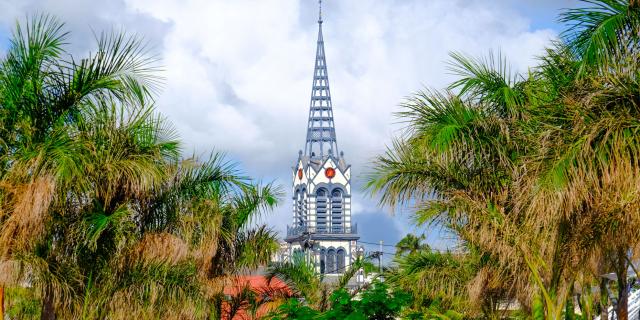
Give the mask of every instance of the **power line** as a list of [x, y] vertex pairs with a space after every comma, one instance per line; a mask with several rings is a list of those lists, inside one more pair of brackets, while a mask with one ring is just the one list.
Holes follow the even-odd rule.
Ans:
[[389, 252], [379, 251], [375, 250], [377, 251], [368, 251], [371, 252], [380, 252], [386, 255], [396, 255], [396, 253], [394, 252]]
[[[358, 242], [365, 244], [374, 245], [378, 246], [382, 244], [378, 243], [376, 243], [364, 241], [358, 240]], [[390, 247], [394, 247], [395, 249], [395, 245], [383, 244], [381, 245], [383, 246]]]

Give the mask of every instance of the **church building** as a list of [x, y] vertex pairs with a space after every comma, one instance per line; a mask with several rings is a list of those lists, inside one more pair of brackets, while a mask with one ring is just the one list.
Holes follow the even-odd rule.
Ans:
[[322, 14], [321, 7], [318, 22], [318, 37], [305, 147], [304, 151], [300, 150], [292, 172], [293, 198], [293, 218], [292, 225], [287, 226], [287, 236], [285, 240], [288, 246], [288, 256], [300, 255], [315, 266], [317, 272], [328, 276], [342, 274], [356, 258], [358, 251], [357, 241], [359, 238], [356, 225], [351, 218], [351, 169], [337, 143], [322, 30]]

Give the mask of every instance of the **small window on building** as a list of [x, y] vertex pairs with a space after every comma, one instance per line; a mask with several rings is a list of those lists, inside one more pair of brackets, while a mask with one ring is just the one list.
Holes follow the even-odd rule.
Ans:
[[326, 265], [327, 273], [331, 274], [336, 272], [336, 253], [335, 249], [329, 249], [328, 251], [327, 249], [326, 260]]
[[345, 266], [345, 250], [341, 248], [337, 250], [336, 262], [337, 272], [340, 273], [344, 272]]

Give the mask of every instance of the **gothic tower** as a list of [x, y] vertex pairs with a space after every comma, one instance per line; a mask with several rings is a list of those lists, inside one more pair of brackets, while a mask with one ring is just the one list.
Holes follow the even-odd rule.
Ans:
[[356, 257], [358, 236], [356, 226], [351, 219], [351, 167], [345, 160], [343, 152], [339, 152], [336, 137], [322, 30], [322, 14], [321, 6], [318, 22], [319, 28], [305, 148], [299, 152], [298, 158], [292, 172], [293, 188], [293, 224], [287, 227], [287, 236], [285, 240], [289, 248], [289, 255], [302, 254], [307, 260], [315, 265], [317, 272], [327, 275], [338, 275], [344, 272]]

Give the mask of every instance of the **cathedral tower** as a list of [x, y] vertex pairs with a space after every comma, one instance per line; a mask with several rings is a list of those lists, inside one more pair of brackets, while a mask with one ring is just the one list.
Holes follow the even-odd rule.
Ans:
[[358, 236], [356, 226], [351, 219], [351, 166], [345, 161], [344, 153], [339, 151], [337, 144], [322, 30], [322, 13], [321, 6], [318, 22], [319, 27], [315, 62], [305, 148], [300, 151], [292, 172], [293, 188], [293, 224], [287, 227], [287, 240], [290, 256], [301, 253], [307, 260], [315, 265], [318, 272], [327, 275], [338, 275], [344, 272], [356, 257]]

